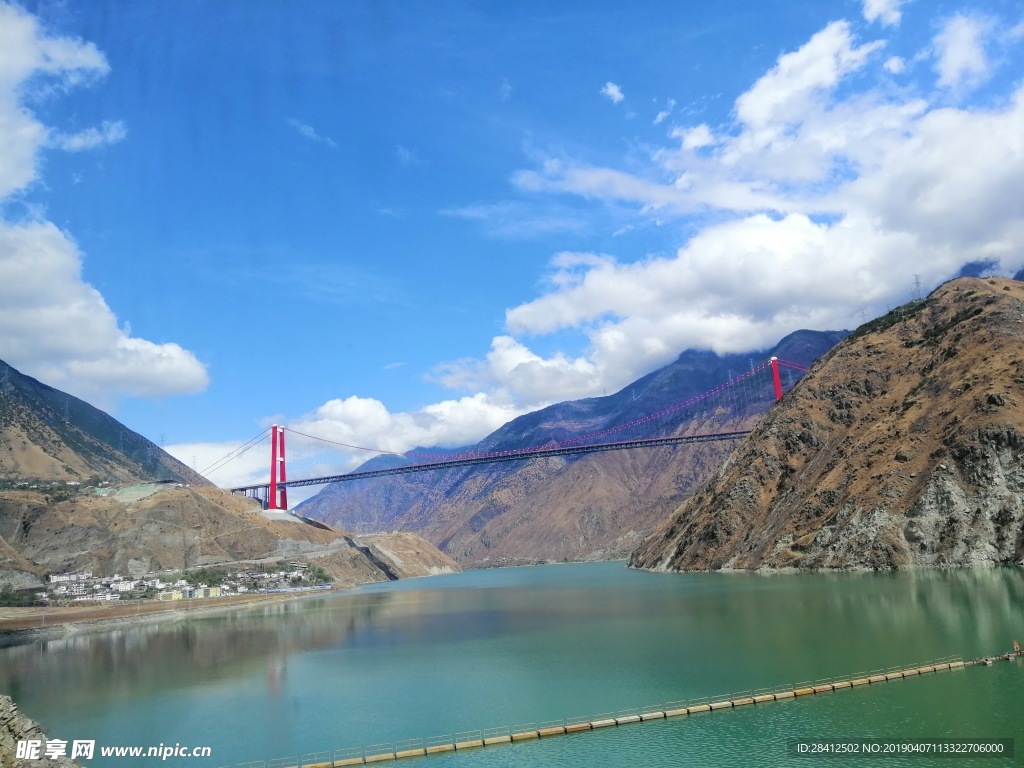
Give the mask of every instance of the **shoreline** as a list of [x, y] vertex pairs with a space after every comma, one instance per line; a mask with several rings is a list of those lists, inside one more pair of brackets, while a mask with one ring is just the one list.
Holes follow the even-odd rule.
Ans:
[[80, 607], [0, 608], [0, 646], [8, 644], [13, 640], [31, 641], [91, 630], [102, 630], [124, 625], [158, 621], [176, 621], [194, 616], [229, 612], [262, 605], [335, 595], [357, 589], [361, 585], [333, 587], [329, 590], [315, 590], [281, 593], [261, 593], [235, 597], [194, 598], [175, 601]]
[[[51, 639], [81, 632], [100, 631], [126, 625], [161, 621], [172, 622], [196, 616], [230, 612], [261, 605], [337, 595], [346, 592], [352, 592], [364, 586], [376, 586], [451, 574], [425, 574], [399, 579], [395, 582], [370, 582], [346, 585], [334, 585], [330, 590], [310, 590], [299, 592], [271, 593], [256, 593], [240, 596], [184, 599], [175, 601], [79, 606], [13, 608], [0, 606], [0, 646]], [[575, 562], [552, 561], [511, 565], [496, 565], [470, 570], [485, 570], [501, 568], [525, 568], [549, 565], [571, 565]]]

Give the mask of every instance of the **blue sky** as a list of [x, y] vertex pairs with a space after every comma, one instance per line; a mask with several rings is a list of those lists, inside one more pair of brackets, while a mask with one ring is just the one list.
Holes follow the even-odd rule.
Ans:
[[[680, 3], [332, 2], [0, 2], [0, 357], [30, 375], [95, 403], [200, 469], [275, 420], [345, 442], [391, 449], [472, 443], [516, 415], [551, 402], [611, 392], [694, 346], [733, 352], [764, 348], [796, 328], [844, 328], [912, 297], [916, 277], [926, 291], [972, 262], [984, 262], [993, 274], [1012, 274], [1024, 265], [1024, 15], [1018, 2], [722, 0]], [[366, 457], [295, 445], [293, 473], [348, 469]], [[261, 476], [266, 458], [254, 454], [215, 479], [230, 484]]]

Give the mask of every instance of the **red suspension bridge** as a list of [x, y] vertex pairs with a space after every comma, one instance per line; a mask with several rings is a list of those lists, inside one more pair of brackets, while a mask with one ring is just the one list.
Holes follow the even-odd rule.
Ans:
[[[722, 429], [700, 432], [692, 431], [701, 424], [718, 424], [736, 414], [766, 412], [769, 406], [783, 396], [785, 389], [780, 371], [783, 367], [803, 373], [808, 367], [773, 357], [749, 371], [703, 393], [652, 413], [584, 435], [559, 441], [549, 440], [542, 445], [503, 451], [484, 451], [458, 454], [402, 453], [337, 442], [277, 425], [272, 426], [204, 471], [220, 468], [262, 442], [269, 432], [271, 441], [270, 482], [232, 488], [229, 490], [260, 500], [266, 510], [288, 510], [287, 489], [416, 472], [432, 471], [490, 463], [530, 460], [545, 457], [671, 445], [700, 443], [739, 439], [749, 434], [749, 430]], [[347, 473], [288, 481], [285, 457], [285, 432], [337, 447], [396, 457], [405, 463], [378, 469], [360, 469]]]

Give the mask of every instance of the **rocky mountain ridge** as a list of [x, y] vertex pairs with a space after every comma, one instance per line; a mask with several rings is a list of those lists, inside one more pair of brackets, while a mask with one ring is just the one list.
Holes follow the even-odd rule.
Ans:
[[[329, 486], [299, 507], [301, 513], [353, 531], [414, 530], [464, 565], [498, 565], [550, 561], [625, 558], [656, 524], [723, 461], [732, 445], [722, 442], [559, 457], [344, 482]], [[760, 355], [718, 355], [705, 351], [685, 351], [676, 361], [609, 396], [560, 403], [515, 419], [467, 450], [471, 452], [496, 452], [562, 441], [625, 424], [716, 387], [772, 354], [808, 365], [846, 335], [842, 332], [798, 331]], [[693, 433], [749, 428], [773, 402], [768, 388], [763, 399], [707, 414], [684, 428]], [[396, 461], [391, 456], [367, 464]]]
[[0, 480], [40, 480], [48, 482], [81, 482], [91, 479], [123, 483], [158, 480], [173, 481], [195, 485], [210, 485], [206, 479], [147, 439], [92, 405], [23, 374], [0, 360]]
[[1024, 285], [1012, 280], [960, 278], [940, 287], [924, 300], [907, 305], [861, 327], [815, 365], [810, 373], [779, 403], [709, 481], [678, 507], [630, 557], [631, 566], [659, 570], [900, 568], [905, 567], [1021, 563], [1024, 554]]

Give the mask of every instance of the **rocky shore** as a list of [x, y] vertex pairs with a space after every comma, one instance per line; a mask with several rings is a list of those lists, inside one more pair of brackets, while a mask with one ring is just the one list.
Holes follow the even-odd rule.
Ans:
[[19, 741], [30, 740], [39, 740], [45, 744], [47, 738], [38, 724], [19, 711], [18, 707], [9, 696], [0, 695], [0, 768], [72, 768], [80, 764], [66, 757], [34, 759], [17, 759], [17, 745]]

